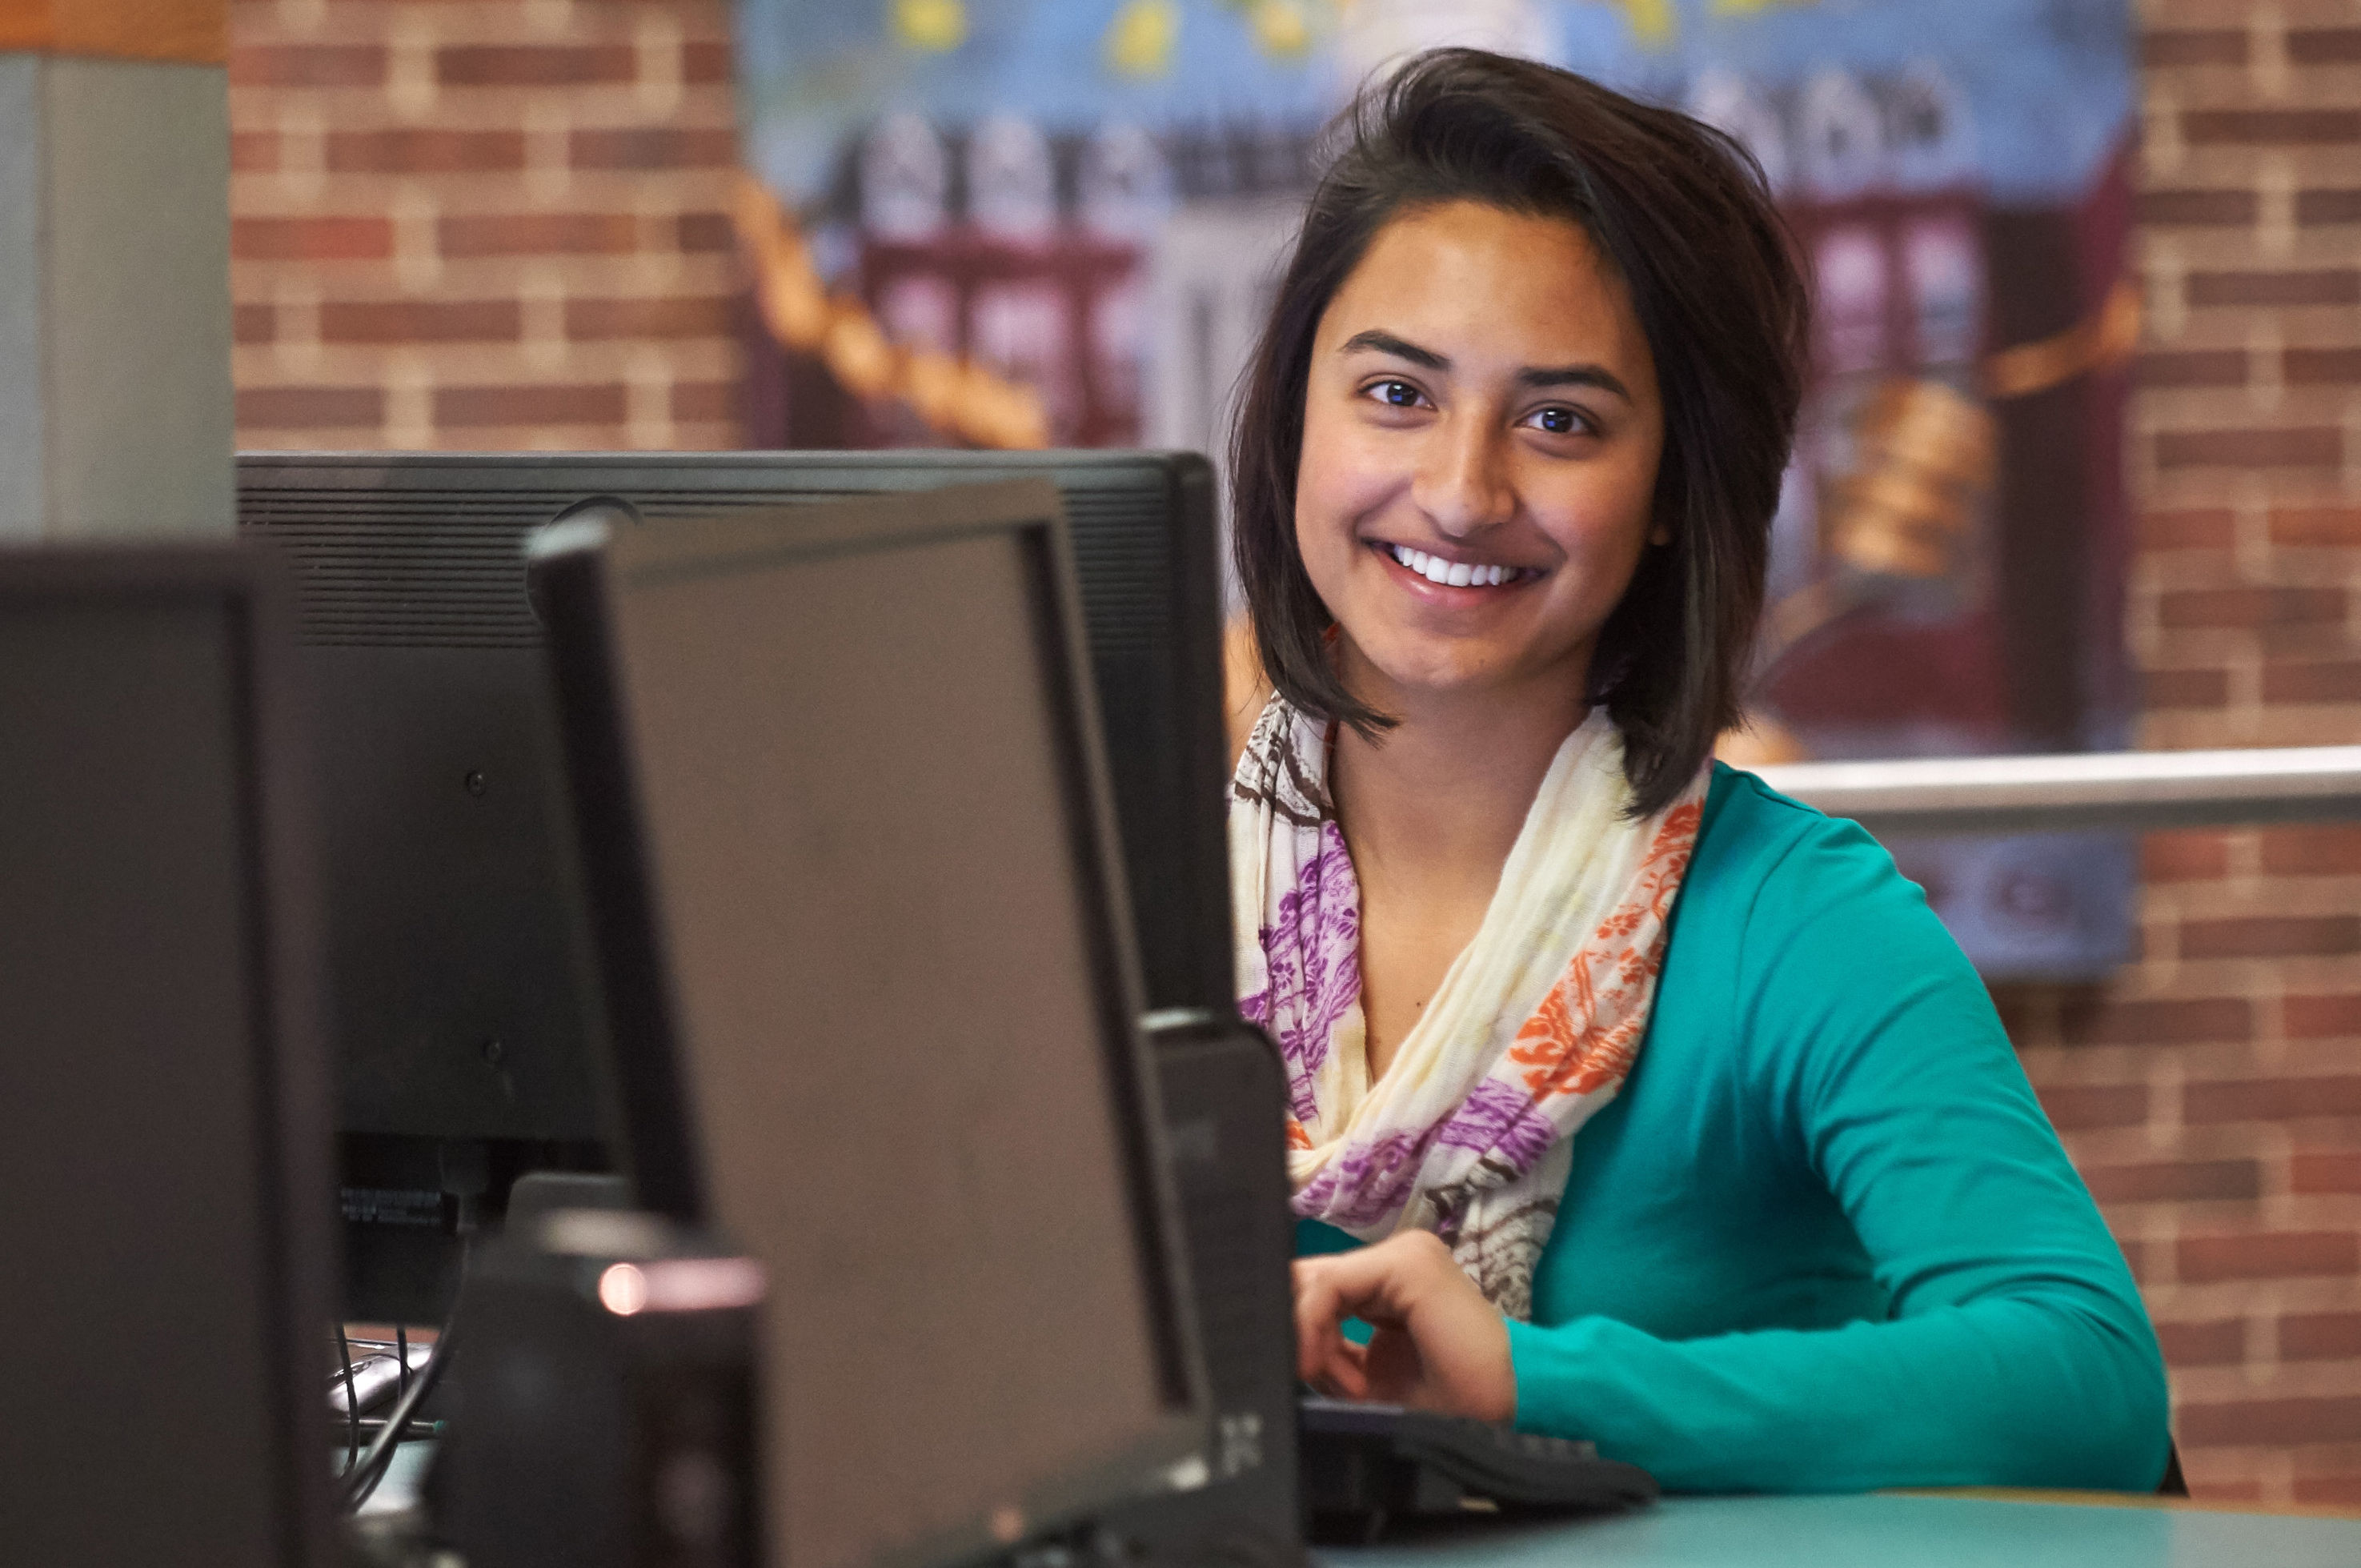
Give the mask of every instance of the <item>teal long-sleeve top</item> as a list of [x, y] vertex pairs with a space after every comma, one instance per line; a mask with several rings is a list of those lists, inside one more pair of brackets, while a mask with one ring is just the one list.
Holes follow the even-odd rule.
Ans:
[[[1509, 1325], [1521, 1430], [1595, 1441], [1603, 1455], [1641, 1464], [1674, 1491], [1847, 1491], [1901, 1486], [1993, 1485], [2148, 1491], [2167, 1466], [2169, 1395], [2157, 1342], [2122, 1255], [2037, 1102], [1978, 976], [1913, 885], [1871, 837], [1718, 764], [1697, 846], [1675, 913], [1648, 1036], [1621, 1093], [1575, 1135], [1571, 1171], [1554, 1232], [1535, 1269], [1532, 1321]], [[1319, 1253], [1354, 1245], [1343, 1234], [1302, 1221], [1298, 1249]]]

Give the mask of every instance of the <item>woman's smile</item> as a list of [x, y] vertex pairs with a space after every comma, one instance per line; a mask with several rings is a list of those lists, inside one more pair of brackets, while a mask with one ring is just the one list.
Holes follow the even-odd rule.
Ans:
[[[1403, 544], [1373, 539], [1369, 545], [1409, 575], [1414, 580], [1406, 586], [1431, 602], [1448, 604], [1480, 604], [1499, 595], [1481, 591], [1525, 587], [1540, 580], [1543, 569], [1486, 559], [1446, 549], [1424, 550]], [[1436, 591], [1462, 590], [1478, 590], [1466, 597], [1438, 598]]]

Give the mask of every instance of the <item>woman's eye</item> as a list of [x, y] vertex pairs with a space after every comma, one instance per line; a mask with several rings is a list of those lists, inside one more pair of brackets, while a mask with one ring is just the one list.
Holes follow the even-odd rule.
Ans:
[[1539, 411], [1532, 417], [1542, 430], [1553, 434], [1569, 434], [1581, 433], [1583, 426], [1578, 415], [1571, 409], [1552, 406]]
[[1379, 400], [1389, 406], [1400, 408], [1414, 408], [1420, 400], [1420, 393], [1412, 384], [1399, 380], [1388, 380], [1377, 384], [1373, 389]]

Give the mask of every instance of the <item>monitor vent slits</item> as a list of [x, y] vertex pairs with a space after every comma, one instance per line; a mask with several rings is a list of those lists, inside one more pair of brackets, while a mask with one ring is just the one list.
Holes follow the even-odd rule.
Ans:
[[299, 578], [302, 638], [310, 644], [357, 646], [525, 647], [540, 645], [543, 634], [526, 594], [522, 543], [524, 533], [548, 520], [554, 509], [547, 498], [526, 493], [249, 489], [240, 497], [240, 525], [282, 547]]
[[1135, 491], [1065, 494], [1078, 576], [1091, 586], [1084, 598], [1084, 616], [1093, 646], [1104, 652], [1143, 651], [1167, 641], [1169, 543], [1166, 529], [1157, 526], [1159, 496]]
[[1267, 1308], [1273, 1283], [1255, 1246], [1241, 1245], [1269, 1222], [1257, 1208], [1257, 1194], [1244, 1183], [1200, 1179], [1183, 1181], [1183, 1208], [1193, 1287], [1214, 1395], [1219, 1404], [1250, 1403], [1259, 1391], [1253, 1375], [1262, 1372], [1269, 1324]]
[[[300, 577], [303, 639], [313, 645], [484, 647], [537, 647], [544, 637], [526, 594], [521, 543], [525, 534], [589, 491], [577, 485], [546, 491], [249, 487], [239, 497], [239, 523], [282, 546]], [[1078, 574], [1090, 585], [1083, 611], [1092, 646], [1102, 652], [1148, 652], [1165, 643], [1163, 587], [1168, 539], [1158, 520], [1164, 497], [1158, 488], [1123, 488], [1064, 492]], [[750, 488], [736, 492], [629, 490], [629, 499], [651, 522], [759, 506], [874, 497], [874, 488]]]

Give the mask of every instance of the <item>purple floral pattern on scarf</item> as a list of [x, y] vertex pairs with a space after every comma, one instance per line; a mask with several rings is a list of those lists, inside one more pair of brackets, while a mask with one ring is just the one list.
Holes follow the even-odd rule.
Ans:
[[1393, 1132], [1367, 1142], [1348, 1144], [1295, 1195], [1294, 1212], [1345, 1228], [1373, 1226], [1401, 1209], [1413, 1195], [1430, 1154], [1438, 1146], [1472, 1149], [1499, 1168], [1494, 1180], [1520, 1179], [1534, 1168], [1559, 1134], [1529, 1095], [1514, 1084], [1488, 1079], [1479, 1082], [1456, 1112], [1445, 1122], [1420, 1132]]
[[1345, 1145], [1293, 1198], [1294, 1212], [1347, 1229], [1373, 1225], [1398, 1211], [1410, 1200], [1438, 1129], [1431, 1127], [1420, 1131], [1389, 1133], [1368, 1142]]
[[1558, 1129], [1542, 1111], [1532, 1094], [1514, 1083], [1489, 1077], [1477, 1083], [1458, 1109], [1440, 1128], [1436, 1141], [1443, 1146], [1471, 1149], [1486, 1155], [1519, 1177], [1532, 1171], [1558, 1135]]
[[1289, 1073], [1290, 1111], [1299, 1123], [1309, 1124], [1318, 1118], [1312, 1079], [1330, 1051], [1334, 1029], [1360, 998], [1358, 883], [1339, 827], [1332, 819], [1320, 823], [1318, 852], [1302, 867], [1295, 887], [1281, 895], [1277, 922], [1257, 933], [1269, 980], [1265, 990], [1240, 1000], [1244, 1016], [1266, 1029], [1278, 1043]]

